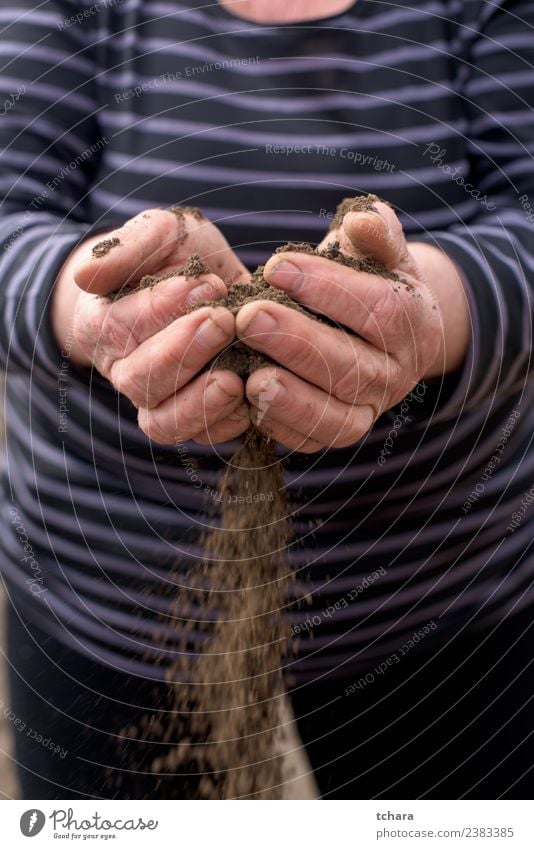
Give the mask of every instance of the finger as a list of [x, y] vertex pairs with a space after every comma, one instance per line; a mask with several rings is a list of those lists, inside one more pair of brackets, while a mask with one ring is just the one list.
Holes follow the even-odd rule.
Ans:
[[244, 392], [243, 382], [235, 373], [225, 370], [200, 375], [175, 394], [153, 409], [140, 408], [138, 412], [138, 424], [142, 431], [154, 442], [164, 445], [173, 445], [192, 438], [204, 431], [209, 430], [218, 422], [227, 419], [235, 409], [242, 404]]
[[250, 280], [251, 274], [232, 249], [223, 234], [215, 224], [207, 218], [186, 214], [185, 218], [187, 223], [187, 235], [182, 245], [178, 246], [185, 259], [196, 252], [215, 274], [216, 274], [229, 286], [235, 282], [246, 282]]
[[393, 209], [389, 205], [377, 201], [374, 205], [375, 212], [349, 212], [344, 216], [342, 228], [347, 238], [359, 256], [368, 257], [383, 263], [390, 268], [402, 271], [406, 273], [413, 273], [416, 265], [409, 254], [402, 225]]
[[106, 294], [117, 289], [128, 281], [139, 280], [143, 275], [155, 273], [164, 266], [166, 261], [172, 254], [183, 231], [176, 216], [169, 211], [158, 209], [151, 209], [136, 216], [128, 221], [121, 227], [105, 236], [100, 244], [87, 249], [86, 255], [82, 257], [74, 273], [75, 281], [79, 287], [94, 294]]
[[251, 403], [259, 410], [258, 423], [275, 421], [297, 432], [301, 431], [306, 422], [306, 435], [319, 443], [333, 447], [345, 447], [353, 444], [363, 437], [372, 426], [374, 419], [374, 411], [369, 405], [348, 406], [288, 371], [282, 369], [262, 368], [251, 374], [246, 385], [246, 394]]
[[365, 272], [357, 271], [322, 257], [301, 253], [284, 252], [270, 258], [263, 274], [270, 284], [284, 290], [295, 300], [311, 310], [321, 313], [340, 324], [348, 327], [379, 349], [394, 352], [405, 347], [407, 338], [411, 339], [410, 324], [410, 313], [418, 309], [417, 293], [414, 282], [402, 283]]
[[223, 307], [206, 307], [182, 317], [169, 326], [139, 345], [126, 357], [113, 362], [109, 371], [109, 378], [117, 390], [128, 397], [135, 406], [152, 409], [184, 386], [215, 356], [227, 346], [234, 336], [235, 321], [233, 315]]
[[228, 291], [224, 283], [214, 274], [203, 274], [195, 277], [179, 275], [163, 279], [150, 288], [140, 290], [107, 305], [106, 320], [109, 326], [111, 322], [119, 328], [121, 335], [133, 335], [138, 344], [153, 336], [176, 319], [188, 313], [194, 305], [200, 301], [216, 301], [227, 296]]
[[208, 445], [216, 445], [237, 438], [247, 430], [250, 425], [250, 405], [245, 403], [236, 408], [225, 420], [217, 422], [207, 430], [205, 430], [193, 437], [193, 441], [199, 444]]
[[[316, 453], [325, 449], [325, 445], [320, 443], [293, 429], [273, 420], [265, 419], [256, 426], [272, 439], [292, 451], [303, 453]], [[256, 408], [252, 407], [251, 412], [252, 419], [256, 424], [256, 419], [258, 412]]]
[[337, 241], [342, 252], [357, 258], [369, 258], [382, 263], [392, 270], [418, 276], [417, 266], [409, 252], [402, 225], [393, 209], [387, 204], [376, 199], [371, 210], [349, 210], [340, 219], [337, 214], [335, 222], [337, 226], [332, 228], [319, 245], [319, 249], [324, 249], [333, 241]]
[[333, 328], [285, 306], [271, 301], [259, 301], [243, 306], [236, 317], [236, 333], [248, 346], [264, 353], [308, 382], [314, 384], [345, 403], [372, 403], [378, 417], [378, 412], [385, 398], [387, 384], [398, 377], [398, 366], [395, 360], [344, 330]]
[[197, 253], [213, 272], [230, 283], [236, 280], [249, 280], [250, 274], [232, 250], [220, 230], [210, 221], [201, 214], [188, 211], [183, 212], [154, 209], [143, 212], [131, 219], [123, 226], [104, 237], [101, 244], [108, 245], [109, 249], [99, 251], [99, 246], [87, 247], [86, 256], [81, 259], [74, 274], [76, 283], [82, 288], [96, 294], [107, 294], [120, 288], [126, 284], [132, 285], [145, 275], [158, 274], [163, 275], [178, 268], [193, 254]]

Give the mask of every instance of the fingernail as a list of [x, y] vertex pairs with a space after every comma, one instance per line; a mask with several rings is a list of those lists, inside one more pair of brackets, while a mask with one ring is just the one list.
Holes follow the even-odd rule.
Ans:
[[244, 332], [248, 335], [251, 335], [250, 331], [253, 330], [253, 335], [260, 334], [268, 334], [277, 331], [278, 327], [278, 322], [271, 314], [266, 312], [263, 310], [259, 310], [246, 327]]
[[216, 293], [215, 287], [210, 283], [205, 283], [195, 286], [188, 294], [186, 300], [187, 306], [192, 306], [203, 300], [211, 300]]
[[238, 397], [225, 392], [216, 380], [212, 380], [206, 387], [204, 393], [204, 400], [206, 404], [216, 406], [226, 405], [230, 400], [234, 400]]
[[260, 411], [266, 413], [270, 404], [274, 402], [282, 405], [288, 398], [288, 393], [286, 388], [273, 376], [263, 383], [257, 397], [257, 405]]
[[354, 244], [359, 246], [360, 242], [365, 245], [369, 234], [383, 241], [389, 234], [387, 223], [383, 217], [377, 212], [353, 212], [358, 218], [355, 225], [353, 223], [353, 231], [350, 236], [350, 241]]
[[195, 337], [198, 344], [202, 347], [210, 350], [219, 346], [229, 338], [229, 334], [212, 319], [208, 318], [200, 325], [196, 332]]
[[268, 281], [280, 286], [289, 291], [295, 291], [301, 286], [304, 281], [304, 275], [301, 269], [296, 265], [284, 259], [274, 267], [267, 275]]

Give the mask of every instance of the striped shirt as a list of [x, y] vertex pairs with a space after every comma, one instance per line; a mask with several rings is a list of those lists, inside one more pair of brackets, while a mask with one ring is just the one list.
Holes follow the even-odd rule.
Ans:
[[[440, 245], [462, 270], [470, 306], [473, 339], [463, 368], [439, 382], [419, 385], [354, 447], [288, 458], [285, 475], [295, 521], [295, 539], [288, 553], [297, 578], [291, 596], [307, 602], [288, 606], [287, 616], [300, 647], [287, 669], [297, 683], [330, 676], [353, 680], [406, 649], [431, 653], [464, 629], [488, 628], [532, 602], [534, 494], [532, 340], [534, 260], [534, 3], [529, 0], [395, 0], [359, 0], [343, 15], [299, 24], [267, 26], [241, 21], [214, 1], [116, 0], [19, 1], [1, 7], [0, 224], [0, 357], [6, 373], [7, 434], [3, 490], [2, 570], [12, 599], [44, 630], [82, 653], [131, 673], [160, 679], [182, 636], [180, 620], [165, 620], [166, 650], [161, 649], [162, 624], [184, 575], [202, 554], [199, 531], [216, 516], [218, 474], [236, 446], [167, 448], [151, 443], [137, 427], [135, 411], [98, 373], [76, 369], [54, 340], [49, 321], [50, 296], [57, 272], [74, 246], [95, 228], [110, 229], [146, 208], [179, 203], [200, 206], [222, 231], [244, 262], [253, 268], [286, 240], [320, 241], [342, 197], [373, 191], [393, 204], [410, 239]], [[202, 630], [187, 635], [193, 654]]]

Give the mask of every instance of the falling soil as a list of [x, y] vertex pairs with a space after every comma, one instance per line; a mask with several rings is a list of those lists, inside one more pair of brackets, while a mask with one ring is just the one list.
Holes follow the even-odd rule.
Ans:
[[[189, 589], [181, 592], [176, 610], [187, 630], [193, 630], [201, 617], [206, 641], [192, 664], [185, 639], [182, 658], [173, 664], [167, 676], [173, 692], [170, 716], [186, 717], [186, 736], [168, 734], [164, 739], [175, 743], [151, 763], [151, 771], [164, 775], [188, 773], [191, 777], [187, 793], [191, 798], [228, 799], [247, 796], [259, 799], [282, 799], [284, 770], [280, 754], [282, 698], [286, 697], [280, 663], [290, 650], [290, 632], [283, 616], [291, 577], [283, 556], [291, 537], [282, 472], [273, 444], [252, 427], [224, 471], [217, 495], [221, 511], [220, 524], [204, 534], [205, 561], [199, 562], [189, 577]], [[184, 622], [184, 603], [189, 607], [191, 620]]]
[[92, 249], [92, 253], [93, 257], [98, 258], [104, 257], [109, 253], [112, 248], [121, 244], [119, 237], [113, 237], [105, 239], [94, 245]]
[[[185, 633], [168, 671], [170, 697], [166, 724], [160, 714], [147, 716], [138, 728], [126, 730], [139, 740], [155, 739], [168, 745], [151, 763], [149, 771], [178, 782], [165, 793], [165, 798], [183, 798], [226, 799], [241, 797], [261, 799], [283, 798], [284, 766], [280, 753], [282, 700], [285, 696], [282, 664], [292, 650], [291, 634], [284, 613], [293, 577], [285, 556], [292, 537], [283, 479], [283, 470], [273, 442], [255, 427], [250, 427], [222, 474], [216, 502], [220, 507], [220, 518], [201, 538], [205, 558], [197, 563], [184, 583], [183, 575], [175, 582], [189, 585], [175, 599], [171, 624]], [[262, 299], [272, 300], [322, 320], [267, 283], [260, 266], [249, 282], [232, 284], [226, 299], [216, 302], [236, 313], [244, 304]], [[322, 256], [349, 267], [399, 281], [383, 264], [345, 256], [336, 241], [320, 251], [305, 243], [286, 244], [276, 252], [292, 250]], [[238, 341], [211, 362], [210, 368], [228, 367], [244, 377], [270, 360]], [[202, 646], [195, 645], [192, 636], [199, 629], [206, 636]], [[189, 776], [187, 789], [172, 776]], [[372, 207], [372, 197], [350, 201]]]

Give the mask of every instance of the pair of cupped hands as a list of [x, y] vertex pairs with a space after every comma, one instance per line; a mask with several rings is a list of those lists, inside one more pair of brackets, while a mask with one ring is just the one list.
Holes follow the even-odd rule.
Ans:
[[[398, 217], [388, 205], [376, 201], [373, 211], [347, 213], [338, 228], [329, 232], [319, 247], [338, 240], [342, 251], [354, 257], [372, 257], [402, 277], [408, 287], [374, 274], [360, 272], [319, 256], [292, 251], [272, 255], [265, 265], [265, 279], [314, 313], [326, 315], [340, 326], [324, 323], [280, 303], [266, 300], [245, 304], [235, 316], [217, 302], [225, 297], [232, 282], [249, 280], [250, 275], [213, 222], [186, 213], [183, 219], [168, 210], [152, 209], [138, 215], [114, 232], [89, 239], [74, 251], [58, 276], [51, 318], [59, 347], [69, 335], [71, 359], [80, 367], [93, 367], [137, 407], [139, 428], [151, 439], [166, 446], [187, 440], [214, 445], [238, 437], [253, 423], [290, 450], [313, 453], [326, 447], [348, 447], [362, 438], [381, 414], [402, 400], [421, 379], [436, 376], [459, 365], [466, 346], [450, 336], [449, 352], [440, 292], [460, 298], [458, 275], [451, 262], [435, 248], [426, 244], [408, 245]], [[277, 365], [259, 368], [244, 381], [232, 371], [204, 367], [236, 339], [271, 358]], [[133, 286], [146, 274], [164, 276], [177, 269], [195, 252], [212, 271], [197, 277], [173, 275], [112, 302], [104, 297], [127, 282]], [[105, 256], [95, 257], [91, 248], [104, 237], [120, 239]], [[427, 276], [429, 268], [442, 282], [431, 288]], [[191, 306], [202, 300], [212, 302], [191, 312]]]

